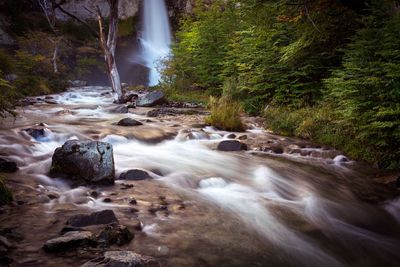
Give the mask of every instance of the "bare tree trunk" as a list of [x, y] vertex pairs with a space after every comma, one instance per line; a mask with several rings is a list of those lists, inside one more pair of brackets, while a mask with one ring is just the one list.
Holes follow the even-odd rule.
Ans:
[[53, 58], [53, 62], [54, 72], [57, 73], [58, 73], [57, 57], [58, 55], [58, 41], [56, 41], [54, 45], [55, 45], [54, 49]]
[[107, 66], [107, 70], [109, 78], [112, 88], [113, 92], [117, 95], [116, 101], [120, 103], [124, 101], [124, 93], [121, 85], [119, 73], [117, 67], [115, 60], [115, 51], [117, 43], [118, 35], [118, 4], [119, 0], [107, 0], [110, 7], [109, 24], [109, 28], [107, 41], [106, 42], [103, 30], [102, 18], [100, 10], [98, 6], [96, 8], [98, 19], [100, 31], [100, 39], [105, 57], [105, 61]]
[[53, 68], [55, 73], [58, 73], [57, 56], [58, 56], [59, 44], [59, 40], [57, 40], [59, 36], [55, 24], [56, 23], [55, 18], [55, 9], [52, 2], [51, 6], [49, 5], [48, 0], [38, 0], [38, 3], [42, 9], [43, 12], [52, 30], [56, 37], [56, 40], [54, 40], [50, 38], [47, 39], [54, 45], [53, 59], [52, 57], [53, 63]]

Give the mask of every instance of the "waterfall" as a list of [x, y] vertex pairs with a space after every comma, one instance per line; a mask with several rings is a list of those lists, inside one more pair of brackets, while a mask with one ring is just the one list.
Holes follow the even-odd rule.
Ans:
[[171, 33], [166, 6], [163, 0], [144, 0], [144, 16], [142, 37], [140, 40], [142, 48], [142, 55], [146, 66], [150, 69], [149, 78], [149, 85], [152, 86], [157, 85], [160, 80], [160, 74], [157, 70], [157, 61], [169, 55], [171, 42]]

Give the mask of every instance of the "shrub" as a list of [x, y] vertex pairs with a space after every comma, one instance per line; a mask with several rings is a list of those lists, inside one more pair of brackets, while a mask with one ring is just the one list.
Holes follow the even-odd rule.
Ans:
[[[0, 78], [0, 117], [3, 118], [8, 114], [6, 113], [12, 114], [14, 117], [16, 114], [14, 111], [14, 102], [17, 96], [13, 86], [10, 85], [9, 82]], [[1, 75], [1, 70], [0, 73]]]
[[211, 112], [210, 116], [206, 118], [206, 123], [207, 123], [219, 129], [229, 131], [244, 131], [245, 127], [240, 117], [243, 112], [243, 108], [240, 103], [226, 98], [220, 98], [218, 99], [214, 97], [210, 97], [210, 100], [208, 106]]

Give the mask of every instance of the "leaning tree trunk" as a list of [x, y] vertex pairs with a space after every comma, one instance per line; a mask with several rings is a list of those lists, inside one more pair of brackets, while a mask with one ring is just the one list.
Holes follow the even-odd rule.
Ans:
[[112, 88], [113, 92], [117, 95], [117, 102], [123, 102], [124, 97], [124, 93], [122, 89], [119, 75], [117, 67], [115, 60], [115, 51], [117, 43], [118, 33], [118, 4], [119, 0], [107, 0], [110, 8], [109, 23], [109, 29], [107, 41], [105, 39], [103, 29], [101, 13], [99, 7], [97, 7], [97, 14], [99, 23], [100, 33], [100, 38], [104, 54], [107, 67], [107, 71]]

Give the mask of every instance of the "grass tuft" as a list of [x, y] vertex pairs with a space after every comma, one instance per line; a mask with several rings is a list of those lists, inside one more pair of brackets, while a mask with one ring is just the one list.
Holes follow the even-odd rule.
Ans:
[[226, 98], [220, 98], [218, 99], [214, 97], [210, 97], [210, 100], [208, 106], [211, 112], [210, 116], [206, 118], [206, 123], [207, 123], [221, 130], [230, 131], [236, 131], [240, 132], [245, 130], [245, 127], [240, 117], [243, 112], [243, 107], [239, 102], [231, 101]]

